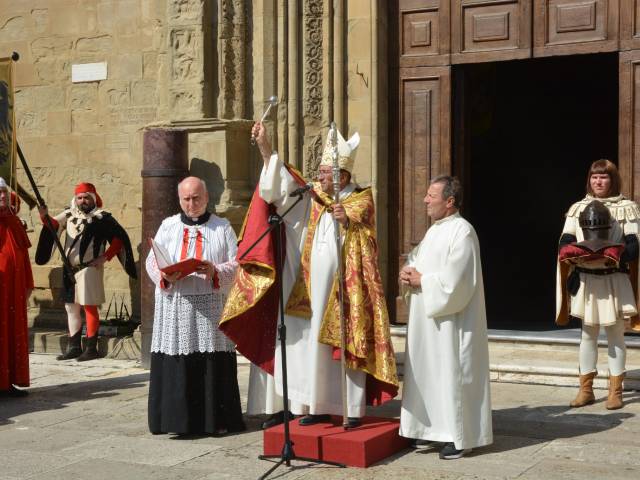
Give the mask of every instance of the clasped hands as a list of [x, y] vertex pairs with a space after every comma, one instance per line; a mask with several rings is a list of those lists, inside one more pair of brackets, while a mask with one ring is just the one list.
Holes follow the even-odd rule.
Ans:
[[422, 274], [413, 267], [408, 266], [404, 266], [400, 271], [399, 276], [399, 281], [401, 285], [416, 288], [421, 288], [421, 280]]

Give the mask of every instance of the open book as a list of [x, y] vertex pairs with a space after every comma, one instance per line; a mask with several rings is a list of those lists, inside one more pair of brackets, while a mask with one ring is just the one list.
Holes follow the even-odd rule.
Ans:
[[171, 257], [168, 251], [164, 247], [153, 240], [154, 239], [149, 238], [149, 243], [155, 257], [159, 270], [167, 274], [171, 274], [175, 272], [180, 272], [180, 278], [187, 276], [196, 271], [197, 267], [198, 267], [206, 262], [193, 258], [186, 259], [176, 263], [172, 263]]

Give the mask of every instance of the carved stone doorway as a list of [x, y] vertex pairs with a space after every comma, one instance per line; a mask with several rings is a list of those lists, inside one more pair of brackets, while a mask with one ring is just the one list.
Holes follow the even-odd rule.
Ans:
[[555, 307], [555, 276], [557, 243], [568, 206], [585, 195], [586, 170], [593, 160], [606, 157], [617, 163], [618, 143], [618, 54], [614, 53], [453, 66], [453, 171], [464, 181], [465, 195], [463, 214], [476, 228], [481, 246], [489, 328], [542, 331], [553, 327]]

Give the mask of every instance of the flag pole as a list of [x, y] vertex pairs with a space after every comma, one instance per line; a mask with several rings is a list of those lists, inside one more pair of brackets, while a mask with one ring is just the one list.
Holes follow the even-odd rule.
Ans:
[[[64, 267], [64, 271], [71, 284], [75, 284], [75, 279], [72, 266], [71, 265], [58, 236], [57, 231], [54, 227], [50, 216], [46, 215], [43, 220], [45, 226], [53, 236], [54, 242], [61, 256]], [[36, 198], [38, 206], [42, 207], [46, 207], [46, 204], [38, 189], [20, 146], [16, 138], [16, 147], [19, 159], [30, 183]], [[11, 56], [11, 59], [15, 62], [19, 61], [20, 55], [14, 51]]]

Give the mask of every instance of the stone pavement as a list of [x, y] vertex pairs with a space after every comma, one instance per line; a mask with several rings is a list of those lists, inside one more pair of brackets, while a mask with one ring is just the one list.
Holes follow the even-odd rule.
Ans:
[[[248, 418], [248, 432], [221, 438], [205, 437], [180, 438], [170, 435], [151, 436], [146, 429], [147, 372], [136, 367], [135, 361], [103, 359], [79, 364], [73, 361], [57, 363], [52, 355], [31, 354], [32, 384], [30, 397], [22, 399], [0, 398], [0, 480], [31, 479], [35, 480], [136, 479], [255, 479], [271, 465], [256, 458], [261, 452], [260, 418]], [[460, 460], [439, 461], [436, 450], [404, 451], [380, 464], [366, 469], [341, 469], [295, 462], [295, 468], [279, 468], [271, 478], [288, 479], [442, 479], [581, 479], [640, 479], [640, 391], [625, 392], [625, 408], [615, 412], [606, 411], [602, 401], [580, 410], [570, 410], [565, 406], [575, 393], [575, 388], [528, 384], [492, 383], [495, 443]], [[241, 391], [245, 402], [249, 367], [242, 364], [239, 368]], [[395, 401], [376, 412], [384, 416], [397, 416], [400, 402]], [[606, 392], [598, 389], [597, 394], [602, 399]]]

